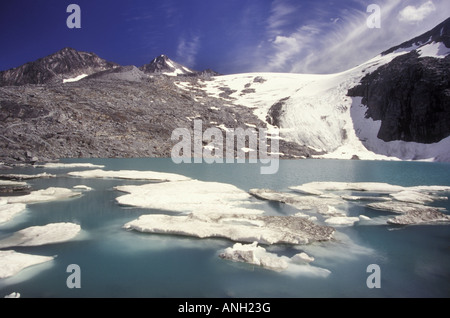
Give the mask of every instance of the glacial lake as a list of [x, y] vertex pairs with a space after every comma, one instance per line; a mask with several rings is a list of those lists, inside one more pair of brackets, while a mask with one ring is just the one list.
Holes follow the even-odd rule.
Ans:
[[[368, 224], [357, 222], [352, 226], [336, 226], [335, 240], [304, 246], [274, 245], [265, 247], [269, 252], [289, 257], [304, 251], [316, 259], [310, 264], [330, 271], [328, 276], [313, 275], [306, 270], [299, 273], [274, 271], [250, 264], [233, 262], [219, 258], [220, 252], [235, 243], [225, 239], [200, 239], [171, 235], [146, 234], [123, 229], [123, 225], [145, 214], [159, 214], [168, 212], [121, 206], [114, 200], [122, 194], [112, 188], [119, 185], [138, 185], [150, 183], [146, 181], [111, 179], [89, 179], [70, 177], [65, 173], [87, 169], [16, 168], [12, 170], [1, 170], [2, 174], [18, 173], [35, 174], [45, 172], [56, 174], [56, 178], [27, 180], [34, 190], [56, 187], [71, 188], [77, 185], [85, 185], [94, 189], [77, 198], [29, 205], [26, 210], [6, 223], [0, 224], [0, 240], [26, 227], [61, 222], [80, 224], [82, 231], [74, 240], [41, 246], [11, 248], [17, 252], [56, 257], [53, 261], [30, 267], [11, 277], [0, 280], [0, 297], [17, 292], [23, 297], [76, 297], [217, 298], [240, 297], [251, 298], [352, 297], [450, 297], [450, 224], [401, 226], [385, 224]], [[380, 182], [403, 186], [434, 185], [450, 186], [450, 163], [320, 160], [281, 160], [278, 174], [261, 176], [259, 164], [175, 164], [169, 159], [79, 159], [60, 162], [82, 162], [104, 165], [104, 170], [134, 170], [168, 172], [184, 175], [194, 179], [232, 184], [246, 191], [256, 187], [288, 192], [288, 187], [316, 181], [366, 182]], [[396, 216], [391, 213], [369, 209], [361, 203], [349, 202], [346, 213], [350, 216], [364, 215], [374, 219], [380, 216]], [[295, 208], [280, 203], [265, 202], [261, 206], [269, 215], [292, 215], [298, 212]], [[70, 274], [66, 270], [71, 263], [80, 266], [81, 288], [67, 288], [66, 281]], [[370, 274], [366, 269], [372, 263], [380, 267], [381, 288], [368, 288], [366, 282]], [[438, 200], [429, 205], [446, 208], [445, 214], [450, 214], [450, 200]], [[449, 196], [448, 192], [439, 195]]]

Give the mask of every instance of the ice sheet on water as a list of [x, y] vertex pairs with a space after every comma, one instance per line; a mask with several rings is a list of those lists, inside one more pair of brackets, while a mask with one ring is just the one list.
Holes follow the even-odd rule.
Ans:
[[7, 278], [15, 275], [25, 268], [31, 266], [42, 263], [50, 261], [54, 259], [54, 257], [43, 256], [33, 255], [21, 253], [11, 250], [0, 251], [0, 279]]
[[264, 247], [258, 246], [257, 241], [250, 244], [235, 243], [232, 247], [229, 247], [222, 251], [219, 256], [220, 258], [236, 262], [242, 262], [262, 267], [267, 269], [290, 274], [326, 277], [331, 273], [329, 270], [314, 266], [308, 265], [315, 260], [304, 252], [295, 255], [291, 258], [284, 256], [278, 256], [277, 254], [269, 252]]
[[0, 224], [3, 223], [7, 222], [22, 212], [26, 209], [26, 204], [20, 203], [7, 204], [7, 200], [3, 199], [0, 199]]
[[29, 194], [21, 196], [6, 197], [7, 203], [21, 203], [30, 204], [50, 201], [66, 199], [79, 196], [82, 194], [78, 191], [74, 191], [70, 189], [54, 187], [48, 187], [50, 188], [39, 190], [33, 191]]
[[251, 197], [248, 193], [232, 185], [218, 182], [206, 182], [195, 180], [188, 181], [176, 181], [172, 182], [148, 184], [139, 186], [119, 186], [114, 189], [128, 193], [115, 199], [119, 204], [136, 207], [154, 209], [185, 213], [195, 212], [196, 214], [203, 213], [221, 213], [260, 214], [264, 212], [263, 210], [248, 208]]
[[334, 229], [330, 227], [318, 225], [304, 218], [284, 216], [275, 216], [248, 214], [191, 214], [178, 216], [160, 215], [143, 215], [137, 219], [124, 225], [125, 229], [135, 230], [146, 233], [167, 234], [188, 236], [200, 238], [223, 238], [238, 242], [256, 242], [269, 245], [274, 244], [308, 244], [317, 241], [323, 241], [330, 240], [334, 233]]
[[67, 173], [71, 176], [86, 178], [114, 178], [118, 179], [139, 180], [147, 180], [164, 182], [169, 181], [184, 181], [191, 180], [190, 178], [177, 174], [148, 171], [121, 170], [119, 171], [107, 171], [99, 169], [95, 169], [97, 170], [92, 170], [72, 172]]
[[11, 236], [0, 241], [0, 248], [14, 247], [19, 246], [38, 246], [68, 241], [74, 238], [80, 233], [81, 229], [80, 225], [71, 223], [52, 223], [42, 226], [32, 226], [16, 232]]
[[39, 168], [56, 169], [76, 168], [104, 168], [104, 165], [98, 165], [90, 163], [47, 163], [40, 165], [36, 165], [35, 167]]

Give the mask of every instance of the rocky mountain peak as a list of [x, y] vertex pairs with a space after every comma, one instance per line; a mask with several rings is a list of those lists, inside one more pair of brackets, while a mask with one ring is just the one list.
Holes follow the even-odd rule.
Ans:
[[172, 60], [166, 55], [163, 54], [157, 57], [156, 57], [148, 64], [143, 65], [139, 69], [145, 73], [154, 74], [160, 74], [176, 76], [179, 75], [191, 75], [197, 72], [191, 70], [184, 66]]
[[16, 68], [0, 72], [0, 86], [16, 86], [32, 84], [62, 83], [63, 80], [79, 76], [84, 74], [89, 75], [101, 71], [114, 68], [120, 65], [100, 58], [96, 54], [78, 51], [72, 48], [67, 47], [52, 54], [37, 60], [33, 62], [29, 62]]

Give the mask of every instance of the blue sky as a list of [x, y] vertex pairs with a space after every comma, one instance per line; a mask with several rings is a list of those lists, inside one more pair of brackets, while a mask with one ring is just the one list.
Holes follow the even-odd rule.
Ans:
[[[427, 31], [450, 16], [450, 7], [447, 0], [332, 0], [328, 1], [298, 0], [133, 0], [129, 1], [107, 0], [9, 0], [0, 2], [0, 70], [12, 68], [48, 55], [66, 47], [72, 47], [80, 51], [94, 52], [103, 58], [120, 64], [140, 66], [149, 62], [156, 56], [164, 53], [172, 59], [194, 69], [201, 70], [210, 68], [225, 74], [260, 71], [310, 73], [331, 73], [345, 70], [361, 63], [391, 47]], [[73, 3], [81, 7], [81, 29], [70, 29], [66, 27], [67, 6]], [[368, 28], [366, 22], [370, 15], [366, 8], [371, 4], [377, 4], [381, 9], [381, 28]]]

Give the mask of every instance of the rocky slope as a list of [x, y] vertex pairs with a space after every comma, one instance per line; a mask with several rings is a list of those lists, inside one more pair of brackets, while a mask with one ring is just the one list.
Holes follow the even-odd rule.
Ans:
[[[247, 127], [248, 123], [262, 128], [265, 124], [260, 121], [245, 107], [231, 108], [226, 106], [223, 100], [211, 97], [199, 90], [188, 93], [177, 86], [179, 79], [167, 76], [147, 76], [133, 66], [102, 72], [76, 82], [61, 84], [0, 87], [0, 149], [1, 147], [0, 161], [9, 162], [29, 162], [54, 160], [60, 158], [95, 157], [170, 157], [172, 148], [175, 142], [171, 140], [172, 131], [178, 128], [186, 128], [192, 131], [195, 118], [202, 121], [204, 130], [222, 124], [228, 128]], [[290, 143], [282, 142], [281, 147], [287, 154], [298, 155], [309, 155], [311, 151]], [[185, 81], [198, 81], [193, 77], [187, 77]]]

